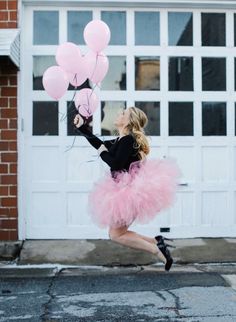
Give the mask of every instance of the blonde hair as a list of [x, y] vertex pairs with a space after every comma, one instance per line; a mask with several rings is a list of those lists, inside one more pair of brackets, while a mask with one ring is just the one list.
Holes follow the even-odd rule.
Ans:
[[148, 123], [148, 119], [145, 113], [140, 109], [136, 107], [129, 107], [128, 109], [130, 113], [129, 114], [129, 122], [126, 128], [134, 137], [136, 142], [136, 146], [134, 147], [138, 148], [138, 152], [140, 159], [144, 159], [149, 152], [150, 152], [150, 148], [148, 140], [146, 136], [145, 135], [144, 129]]

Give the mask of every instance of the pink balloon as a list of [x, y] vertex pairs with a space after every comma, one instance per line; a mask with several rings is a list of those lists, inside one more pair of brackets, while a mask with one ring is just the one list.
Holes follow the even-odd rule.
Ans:
[[79, 112], [79, 113], [87, 118], [93, 114], [98, 106], [99, 102], [99, 100], [97, 96], [93, 90], [89, 88], [84, 88], [77, 93], [75, 97], [75, 104], [76, 108]]
[[76, 87], [79, 86], [85, 82], [88, 77], [87, 62], [84, 56], [79, 59], [79, 63], [78, 65], [79, 71], [76, 73], [67, 73], [69, 80], [72, 85]]
[[84, 75], [78, 74], [67, 73], [67, 74], [70, 84], [76, 87], [80, 86], [81, 85], [85, 82], [88, 77], [84, 77]]
[[88, 74], [88, 78], [93, 82], [97, 84], [98, 83], [102, 81], [106, 75], [109, 67], [109, 62], [107, 56], [103, 53], [101, 52], [96, 54], [92, 50], [85, 55], [87, 66]]
[[110, 30], [107, 24], [101, 20], [96, 19], [98, 20], [93, 20], [89, 22], [86, 26], [84, 30], [84, 39], [89, 48], [96, 52], [99, 52], [103, 50], [108, 44], [110, 40]]
[[73, 73], [79, 73], [82, 63], [81, 59], [81, 55], [79, 47], [73, 43], [69, 42], [66, 42], [59, 46], [56, 53], [56, 60], [59, 66], [61, 66], [66, 72]]
[[50, 67], [44, 72], [43, 77], [43, 85], [46, 92], [53, 98], [57, 100], [61, 98], [65, 93], [67, 90], [69, 85], [69, 81], [66, 74], [63, 69], [59, 66], [54, 66]]

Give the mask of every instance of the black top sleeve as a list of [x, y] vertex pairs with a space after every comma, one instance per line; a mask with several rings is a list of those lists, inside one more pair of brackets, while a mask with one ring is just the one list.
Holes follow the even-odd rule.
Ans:
[[117, 142], [118, 146], [115, 155], [111, 155], [108, 151], [103, 151], [100, 155], [103, 161], [107, 163], [114, 171], [123, 169], [125, 165], [130, 158], [134, 151], [134, 139], [131, 135], [127, 135], [123, 137]]
[[[134, 152], [134, 139], [131, 135], [127, 135], [123, 137], [118, 141], [118, 139], [102, 141], [89, 130], [87, 125], [83, 124], [82, 126], [78, 128], [78, 131], [81, 132], [92, 146], [97, 149], [103, 144], [105, 145], [108, 150], [109, 151], [103, 151], [100, 155], [103, 161], [107, 163], [114, 171], [123, 169], [125, 165], [131, 156]], [[109, 150], [113, 144], [117, 144], [117, 148], [113, 154], [110, 153]]]
[[115, 143], [117, 139], [109, 140], [102, 141], [90, 131], [87, 125], [88, 124], [84, 124], [76, 130], [80, 131], [84, 136], [85, 136], [88, 141], [93, 147], [97, 149], [98, 149], [103, 143], [108, 150], [109, 150], [111, 146]]

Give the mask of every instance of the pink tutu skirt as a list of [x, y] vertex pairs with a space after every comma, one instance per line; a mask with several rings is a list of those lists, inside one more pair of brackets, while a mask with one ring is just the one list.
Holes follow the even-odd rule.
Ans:
[[174, 203], [180, 170], [174, 160], [169, 159], [155, 159], [135, 162], [130, 165], [129, 171], [122, 171], [118, 172], [112, 177], [110, 172], [105, 174], [105, 176], [95, 183], [94, 187], [89, 196], [89, 203], [90, 213], [94, 222], [100, 227], [109, 227], [116, 228], [131, 225], [134, 221], [138, 223], [146, 223], [153, 219], [160, 211], [169, 207]]

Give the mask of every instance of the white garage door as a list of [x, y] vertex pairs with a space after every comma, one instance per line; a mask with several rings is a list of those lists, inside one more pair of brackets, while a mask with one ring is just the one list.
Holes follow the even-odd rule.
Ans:
[[[136, 105], [146, 112], [150, 120], [147, 132], [151, 139], [152, 157], [172, 156], [176, 158], [183, 173], [182, 184], [179, 188], [176, 204], [173, 208], [157, 217], [156, 220], [147, 225], [134, 227], [140, 232], [152, 235], [164, 230], [166, 235], [175, 237], [218, 236], [236, 236], [236, 177], [235, 80], [236, 10], [221, 10], [138, 8], [121, 9], [117, 8], [92, 8], [66, 7], [66, 1], [63, 7], [26, 7], [22, 13], [22, 46], [20, 104], [19, 115], [21, 121], [19, 155], [20, 238], [60, 238], [107, 238], [107, 231], [98, 229], [90, 220], [87, 208], [87, 196], [94, 183], [107, 168], [96, 156], [96, 151], [91, 148], [83, 137], [77, 136], [72, 149], [66, 150], [72, 145], [75, 135], [71, 122], [73, 107], [70, 103], [74, 93], [72, 88], [59, 102], [52, 101], [42, 87], [42, 74], [47, 67], [55, 64], [55, 53], [58, 45], [66, 41], [72, 41], [79, 44], [84, 54], [86, 50], [82, 35], [83, 28], [91, 19], [100, 18], [107, 22], [110, 27], [112, 36], [110, 44], [105, 52], [109, 57], [110, 65], [109, 72], [100, 89], [95, 89], [101, 100], [101, 107], [95, 114], [91, 124], [94, 133], [106, 138], [114, 134], [112, 122], [118, 110], [126, 106]], [[64, 117], [67, 112], [69, 118]]]

